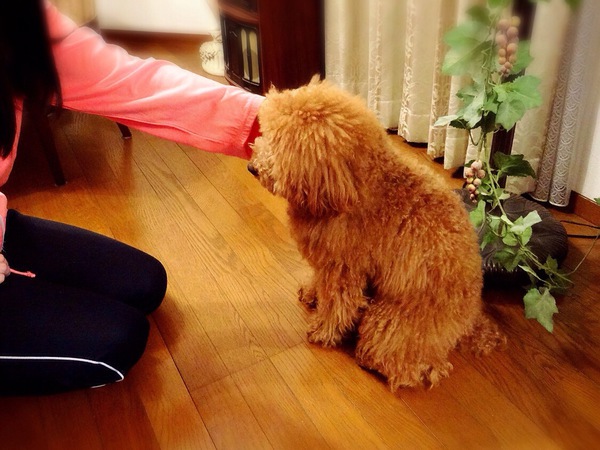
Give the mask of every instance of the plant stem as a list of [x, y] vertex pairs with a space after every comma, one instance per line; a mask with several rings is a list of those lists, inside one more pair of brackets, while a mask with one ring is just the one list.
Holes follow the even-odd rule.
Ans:
[[567, 275], [570, 275], [577, 271], [581, 265], [587, 258], [591, 252], [599, 237], [600, 237], [599, 233], [594, 239], [594, 240], [584, 256], [577, 265], [572, 271], [567, 273]]

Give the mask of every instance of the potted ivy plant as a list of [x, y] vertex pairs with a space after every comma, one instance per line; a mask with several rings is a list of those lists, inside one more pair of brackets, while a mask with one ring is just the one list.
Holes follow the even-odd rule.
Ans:
[[[535, 319], [549, 331], [553, 331], [553, 316], [557, 311], [555, 295], [571, 286], [569, 275], [560, 269], [557, 259], [549, 255], [543, 260], [531, 249], [531, 242], [534, 226], [542, 221], [537, 209], [516, 217], [507, 213], [504, 205], [514, 196], [505, 190], [503, 182], [506, 176], [535, 176], [535, 172], [522, 155], [509, 155], [491, 151], [492, 137], [500, 130], [511, 130], [529, 109], [538, 107], [542, 101], [538, 86], [541, 80], [534, 76], [525, 74], [525, 70], [532, 60], [527, 41], [519, 39], [520, 17], [507, 18], [505, 12], [511, 0], [487, 0], [486, 5], [470, 8], [467, 19], [449, 31], [444, 38], [449, 48], [441, 70], [447, 75], [469, 77], [470, 83], [456, 94], [462, 100], [462, 107], [457, 113], [439, 118], [435, 125], [467, 129], [470, 141], [477, 147], [477, 157], [465, 166], [467, 202], [471, 203], [470, 219], [479, 233], [482, 251], [490, 246], [495, 246], [494, 259], [509, 272], [519, 271], [530, 281], [523, 298], [526, 317]], [[578, 0], [565, 0], [575, 7]]]

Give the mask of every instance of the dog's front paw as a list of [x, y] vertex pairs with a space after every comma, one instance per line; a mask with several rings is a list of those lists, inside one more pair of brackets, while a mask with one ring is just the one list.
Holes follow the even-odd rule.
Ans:
[[301, 287], [298, 292], [298, 300], [308, 309], [313, 310], [317, 308], [318, 301], [315, 290], [310, 287]]
[[310, 327], [307, 333], [307, 337], [309, 342], [314, 344], [318, 344], [324, 347], [335, 347], [339, 345], [342, 341], [342, 334], [325, 326], [325, 324], [318, 322], [313, 322]]

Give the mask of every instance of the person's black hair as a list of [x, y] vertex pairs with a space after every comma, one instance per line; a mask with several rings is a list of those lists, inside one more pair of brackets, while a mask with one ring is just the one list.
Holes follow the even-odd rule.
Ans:
[[15, 99], [22, 98], [28, 103], [44, 109], [55, 99], [59, 106], [61, 102], [59, 78], [56, 69], [45, 17], [45, 8], [43, 0], [0, 0], [0, 156], [5, 157], [11, 152], [16, 136]]

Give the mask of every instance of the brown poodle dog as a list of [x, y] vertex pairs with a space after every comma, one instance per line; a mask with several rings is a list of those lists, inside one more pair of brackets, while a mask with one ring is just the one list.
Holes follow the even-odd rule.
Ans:
[[291, 231], [302, 255], [314, 269], [314, 278], [310, 284], [300, 289], [300, 300], [315, 309], [307, 336], [310, 342], [333, 348], [354, 332], [358, 334], [355, 358], [360, 365], [385, 375], [393, 392], [402, 386], [435, 385], [450, 373], [449, 352], [461, 342], [479, 353], [487, 353], [504, 340], [495, 325], [483, 314], [481, 301], [482, 273], [477, 238], [461, 200], [432, 171], [399, 153], [375, 116], [358, 97], [353, 97], [326, 81], [313, 80], [309, 85], [293, 90], [269, 92], [259, 112], [262, 137], [257, 139], [249, 169], [269, 191], [288, 200]]

